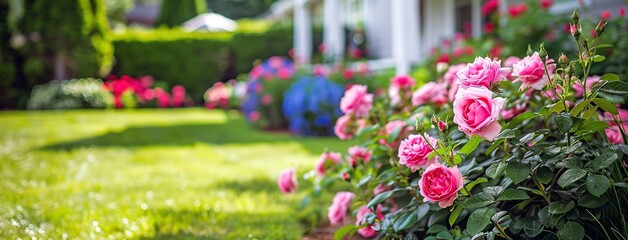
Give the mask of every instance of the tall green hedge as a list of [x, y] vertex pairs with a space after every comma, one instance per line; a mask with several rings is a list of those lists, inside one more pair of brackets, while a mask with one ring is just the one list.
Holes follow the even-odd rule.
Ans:
[[208, 9], [205, 0], [163, 0], [161, 4], [159, 16], [156, 24], [157, 26], [164, 25], [168, 27], [175, 27], [180, 25], [186, 21], [202, 13], [206, 13]]
[[[4, 0], [0, 6], [8, 14], [0, 14], [2, 18], [2, 46], [1, 52], [3, 56], [0, 61], [2, 76], [2, 108], [9, 108], [19, 107], [19, 102], [26, 98], [25, 94], [35, 85], [47, 82], [54, 78], [54, 68], [56, 62], [61, 62], [67, 78], [93, 77], [102, 76], [108, 72], [112, 64], [113, 48], [109, 38], [109, 26], [106, 18], [104, 0], [69, 0], [59, 1], [37, 0], [25, 0], [16, 5], [9, 4]], [[10, 32], [6, 32], [6, 18], [10, 12], [22, 12], [22, 17], [18, 19]], [[9, 50], [7, 42], [10, 38], [20, 39]], [[12, 70], [5, 70], [11, 66]]]
[[202, 98], [204, 91], [219, 79], [219, 75], [226, 67], [226, 61], [229, 51], [229, 44], [230, 34], [218, 33], [191, 33], [178, 30], [159, 29], [151, 31], [130, 31], [114, 36], [115, 55], [116, 63], [112, 73], [118, 75], [127, 75], [136, 76], [151, 75], [158, 81], [163, 81], [172, 85], [179, 84], [185, 86], [195, 101], [199, 102]]

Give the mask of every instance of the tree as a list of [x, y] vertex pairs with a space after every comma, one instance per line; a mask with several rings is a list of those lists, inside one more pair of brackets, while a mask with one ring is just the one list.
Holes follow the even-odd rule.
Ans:
[[184, 22], [202, 13], [207, 12], [207, 5], [205, 0], [163, 0], [161, 7], [159, 16], [156, 24], [157, 26], [164, 25], [171, 27], [179, 26]]

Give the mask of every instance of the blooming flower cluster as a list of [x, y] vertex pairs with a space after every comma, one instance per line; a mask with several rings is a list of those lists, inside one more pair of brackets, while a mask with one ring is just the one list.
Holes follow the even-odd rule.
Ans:
[[284, 94], [282, 107], [284, 116], [288, 119], [290, 131], [295, 134], [300, 135], [322, 136], [333, 135], [334, 122], [342, 113], [340, 110], [340, 100], [344, 91], [344, 87], [340, 85], [330, 81], [326, 78], [321, 76], [317, 77], [302, 76], [295, 82], [290, 87]]
[[103, 83], [104, 89], [112, 94], [113, 98], [113, 107], [118, 108], [141, 106], [156, 106], [161, 108], [189, 106], [195, 104], [187, 95], [184, 87], [180, 85], [176, 85], [171, 88], [171, 92], [169, 92], [160, 87], [151, 88], [154, 82], [153, 78], [149, 76], [144, 76], [137, 78], [135, 78], [125, 75], [118, 78], [112, 75], [107, 78], [107, 81]]

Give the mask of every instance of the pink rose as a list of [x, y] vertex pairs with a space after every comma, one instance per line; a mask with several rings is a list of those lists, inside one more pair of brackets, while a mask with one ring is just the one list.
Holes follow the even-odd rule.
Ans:
[[292, 77], [292, 73], [291, 69], [290, 69], [286, 67], [283, 67], [277, 70], [277, 74], [278, 78], [282, 79], [283, 80], [287, 80], [291, 78]]
[[[366, 220], [363, 218], [368, 214], [372, 213], [374, 212], [364, 205], [362, 205], [358, 210], [358, 211], [356, 215], [356, 221], [355, 225], [358, 226], [364, 224], [366, 224]], [[377, 235], [377, 231], [373, 230], [373, 225], [369, 225], [367, 226], [359, 229], [358, 232], [361, 235], [366, 238], [372, 238]], [[377, 214], [377, 218], [381, 220], [384, 217], [382, 213], [381, 215], [380, 205], [378, 205], [376, 210]]]
[[394, 120], [387, 123], [384, 128], [384, 134], [388, 135], [391, 134], [399, 129], [399, 134], [398, 132], [397, 138], [390, 144], [388, 144], [386, 139], [380, 139], [380, 144], [385, 145], [388, 147], [397, 148], [399, 144], [399, 142], [397, 139], [402, 139], [408, 132], [412, 131], [413, 128], [411, 126], [407, 126], [406, 122], [402, 120]]
[[453, 104], [454, 116], [453, 121], [458, 124], [459, 130], [463, 131], [469, 136], [478, 135], [492, 142], [501, 130], [501, 126], [497, 121], [504, 104], [505, 100], [504, 98], [492, 98], [493, 92], [485, 88], [478, 88], [473, 87], [466, 89], [460, 89]]
[[257, 111], [254, 111], [250, 112], [247, 116], [248, 119], [253, 122], [257, 122], [260, 118], [261, 117], [259, 112]]
[[327, 163], [331, 161], [332, 162], [337, 164], [341, 163], [342, 159], [342, 155], [340, 153], [334, 152], [324, 152], [320, 157], [318, 162], [316, 163], [315, 168], [316, 173], [320, 176], [324, 176]]
[[350, 192], [337, 192], [333, 200], [332, 205], [328, 209], [328, 218], [331, 224], [335, 225], [344, 223], [347, 218], [347, 212], [350, 206], [350, 203], [354, 197], [354, 194]]
[[507, 120], [512, 118], [526, 111], [526, 103], [520, 104], [522, 103], [518, 103], [512, 108], [507, 110], [503, 110], [501, 113], [502, 119]]
[[465, 88], [470, 87], [478, 87], [483, 86], [489, 89], [495, 84], [503, 80], [505, 80], [510, 71], [508, 68], [501, 68], [501, 60], [494, 61], [487, 57], [483, 58], [477, 57], [474, 62], [466, 65], [466, 67], [459, 71], [457, 74], [460, 85]]
[[284, 193], [291, 193], [295, 191], [297, 189], [298, 185], [294, 169], [285, 169], [287, 170], [283, 170], [280, 174], [277, 182], [280, 190]]
[[430, 144], [436, 148], [437, 140], [427, 135], [427, 139], [420, 135], [416, 134], [413, 134], [401, 142], [398, 152], [399, 162], [404, 165], [410, 168], [413, 172], [420, 168], [425, 168], [429, 165], [436, 161], [433, 159], [428, 159], [428, 156], [434, 151], [430, 145]]
[[355, 123], [351, 120], [351, 116], [347, 115], [344, 115], [337, 119], [337, 120], [334, 127], [334, 132], [337, 137], [342, 140], [347, 140], [353, 138], [356, 131], [356, 123]]
[[510, 56], [504, 60], [504, 66], [507, 67], [512, 67], [518, 62], [522, 59], [516, 56]]
[[410, 89], [415, 85], [415, 81], [412, 77], [405, 75], [400, 75], [393, 77], [391, 80], [390, 87], [392, 87], [400, 89]]
[[[520, 88], [520, 92], [528, 87], [530, 87], [539, 90], [543, 89], [543, 87], [549, 83], [549, 79], [545, 73], [544, 64], [536, 51], [532, 56], [526, 56], [525, 58], [513, 65], [513, 71], [512, 75], [518, 77], [516, 81], [523, 82]], [[552, 59], [548, 59], [544, 62], [547, 64], [547, 69], [551, 77], [552, 73], [556, 67], [555, 64], [551, 64], [555, 61]]]
[[437, 202], [442, 209], [452, 205], [454, 200], [458, 197], [458, 192], [463, 186], [463, 178], [456, 165], [452, 168], [447, 168], [439, 163], [435, 163], [427, 167], [420, 180], [419, 181], [420, 193], [424, 198], [424, 202]]
[[[591, 92], [593, 85], [594, 85], [599, 82], [600, 76], [591, 76], [587, 78], [586, 88], [587, 92]], [[584, 91], [584, 90], [581, 83], [577, 81], [573, 83], [574, 95], [576, 97], [580, 97], [583, 95]]]
[[[620, 126], [614, 125], [604, 130], [611, 144], [622, 144], [624, 143], [622, 134], [619, 127]], [[628, 124], [624, 124], [623, 126], [624, 130], [628, 130]]]
[[353, 146], [348, 149], [349, 154], [348, 159], [349, 162], [351, 166], [355, 166], [356, 165], [358, 160], [362, 160], [363, 162], [368, 163], [371, 159], [371, 157], [372, 153], [367, 149], [363, 147], [357, 146]]
[[447, 95], [447, 90], [444, 84], [432, 82], [428, 82], [415, 91], [412, 95], [412, 104], [415, 106], [419, 106], [424, 104], [431, 103], [437, 106], [441, 106], [447, 103], [448, 99], [446, 93]]
[[447, 73], [446, 71], [443, 77], [444, 81], [451, 87], [455, 82], [457, 82], [458, 77], [457, 74], [458, 72], [466, 67], [466, 64], [456, 64], [458, 65], [453, 65], [448, 68]]
[[268, 94], [266, 94], [261, 97], [261, 103], [264, 105], [270, 105], [268, 104], [272, 103], [272, 96]]
[[355, 114], [357, 118], [367, 117], [372, 106], [373, 95], [367, 93], [367, 87], [364, 85], [354, 85], [349, 89], [347, 90], [341, 100], [340, 104], [340, 108], [344, 114]]
[[383, 183], [381, 183], [373, 189], [373, 194], [376, 195], [380, 194], [380, 193], [388, 191], [392, 189], [391, 187]]

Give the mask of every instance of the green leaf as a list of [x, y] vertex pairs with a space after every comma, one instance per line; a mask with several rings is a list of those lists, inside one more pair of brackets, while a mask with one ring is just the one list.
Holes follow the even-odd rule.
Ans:
[[544, 184], [548, 184], [553, 176], [553, 174], [552, 170], [548, 167], [542, 166], [543, 167], [539, 167], [536, 171], [536, 177], [538, 181]]
[[466, 201], [462, 204], [464, 208], [470, 209], [474, 209], [484, 207], [491, 204], [495, 202], [495, 199], [490, 194], [482, 192], [479, 192], [481, 193], [472, 196], [465, 200]]
[[429, 213], [430, 208], [429, 204], [423, 204], [417, 208], [416, 213], [418, 219], [421, 220]]
[[575, 204], [573, 201], [568, 202], [558, 201], [557, 201], [550, 204], [549, 205], [549, 209], [548, 209], [550, 214], [562, 214], [566, 213], [572, 209], [574, 208]]
[[578, 205], [587, 208], [597, 208], [607, 204], [607, 200], [604, 198], [594, 196], [591, 194], [584, 194], [576, 201], [578, 201]]
[[613, 45], [609, 44], [607, 44], [603, 43], [605, 44], [600, 44], [596, 46], [596, 49], [607, 48], [613, 47]]
[[334, 234], [334, 240], [340, 240], [344, 237], [348, 235], [352, 235], [361, 227], [350, 224], [348, 225], [346, 225], [338, 229]]
[[604, 56], [600, 55], [596, 55], [593, 57], [593, 61], [596, 62], [601, 62], [605, 60], [607, 58]]
[[516, 135], [515, 129], [512, 129], [508, 128], [510, 129], [506, 129], [499, 133], [495, 138], [496, 140], [499, 139], [505, 139], [514, 138]]
[[568, 186], [577, 181], [586, 175], [587, 172], [585, 170], [577, 168], [572, 168], [567, 170], [559, 177], [558, 182], [559, 185], [564, 188]]
[[496, 210], [491, 208], [482, 208], [472, 212], [467, 222], [467, 231], [468, 231], [470, 235], [474, 235], [478, 233], [483, 231], [490, 222], [491, 218], [496, 212]]
[[622, 81], [614, 81], [612, 82], [608, 82], [599, 90], [610, 94], [621, 95], [628, 94], [628, 84]]
[[604, 74], [602, 77], [601, 76], [599, 80], [605, 80], [610, 82], [613, 81], [619, 81], [620, 79], [620, 77], [616, 74], [610, 73], [606, 73], [608, 74]]
[[617, 107], [613, 104], [607, 100], [602, 98], [594, 98], [593, 101], [597, 105], [605, 111], [610, 113], [613, 115], [617, 115], [618, 113]]
[[573, 120], [572, 120], [570, 115], [566, 113], [560, 113], [556, 115], [555, 115], [554, 119], [560, 132], [563, 133], [570, 131], [570, 130], [573, 125]]
[[511, 179], [515, 185], [525, 180], [529, 175], [530, 173], [530, 168], [529, 164], [523, 163], [516, 161], [510, 161], [506, 167], [505, 172], [507, 177]]
[[469, 183], [463, 188], [461, 189], [462, 193], [466, 194], [470, 194], [466, 191], [468, 190], [471, 191], [476, 185], [481, 183], [488, 182], [488, 179], [481, 177]]
[[565, 110], [564, 105], [562, 102], [558, 102], [553, 104], [552, 104], [546, 107], [550, 108], [549, 109], [549, 114], [555, 113], [559, 113]]
[[440, 232], [436, 235], [436, 239], [450, 240], [454, 240], [452, 235], [447, 231], [442, 231], [444, 232]]
[[495, 178], [499, 177], [504, 171], [506, 167], [506, 163], [504, 162], [494, 162], [487, 168], [486, 172], [487, 176], [494, 179]]
[[463, 210], [463, 206], [462, 205], [458, 205], [451, 214], [448, 220], [448, 224], [449, 223], [451, 227], [453, 227], [462, 210]]
[[593, 171], [597, 171], [606, 168], [617, 160], [618, 160], [618, 157], [616, 152], [606, 152], [594, 158], [593, 162], [592, 160], [589, 166]]
[[526, 120], [534, 118], [539, 116], [541, 115], [535, 112], [527, 112], [520, 114], [513, 118], [510, 122], [509, 128], [517, 125], [521, 123]]
[[501, 144], [507, 139], [501, 138], [503, 139], [496, 139], [486, 151], [485, 150], [485, 155], [488, 156]]
[[579, 128], [579, 129], [576, 133], [576, 134], [580, 134], [588, 132], [597, 132], [602, 131], [608, 128], [610, 126], [604, 121], [600, 121], [589, 119]]
[[378, 204], [384, 201], [390, 197], [395, 191], [393, 190], [391, 191], [389, 191], [381, 193], [375, 196], [367, 205], [368, 208], [372, 208], [376, 206]]
[[610, 186], [610, 180], [606, 176], [594, 174], [589, 174], [586, 181], [586, 186], [588, 191], [593, 195], [597, 197], [599, 197], [607, 191]]
[[558, 239], [563, 240], [580, 240], [584, 238], [585, 232], [583, 226], [576, 222], [568, 222], [564, 224], [564, 227], [557, 231]]
[[461, 163], [463, 159], [462, 158], [460, 155], [456, 154], [455, 156], [454, 154], [454, 158], [453, 161], [454, 159], [454, 164], [457, 165]]
[[379, 129], [379, 124], [375, 124], [375, 125], [370, 126], [362, 128], [361, 128], [356, 132], [356, 136], [359, 137], [365, 134], [370, 133]]
[[460, 153], [464, 154], [468, 154], [474, 151], [477, 147], [483, 140], [483, 138], [477, 135], [473, 135], [465, 145], [460, 149]]
[[590, 100], [580, 100], [580, 101], [576, 103], [576, 104], [572, 109], [570, 112], [570, 115], [575, 117], [582, 111], [588, 104], [589, 106]]
[[448, 231], [447, 227], [444, 226], [439, 224], [435, 224], [427, 230], [426, 234], [436, 233], [444, 231]]
[[388, 137], [387, 138], [387, 142], [390, 143], [394, 142], [397, 138], [399, 135], [403, 127], [398, 127], [394, 129], [392, 133], [389, 133]]
[[400, 215], [393, 224], [393, 228], [395, 232], [399, 232], [403, 230], [407, 229], [411, 227], [418, 222], [418, 218], [417, 214], [413, 211], [414, 212], [405, 212]]
[[530, 199], [530, 198], [526, 192], [522, 190], [518, 189], [506, 189], [498, 198], [497, 200], [499, 201], [518, 200], [523, 200]]

